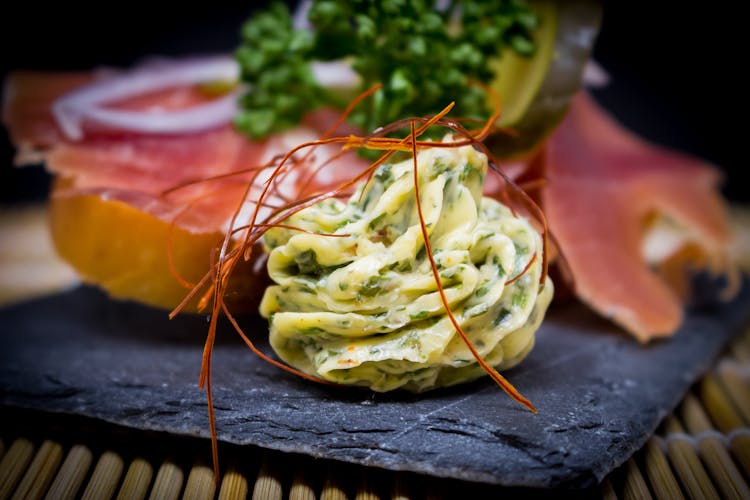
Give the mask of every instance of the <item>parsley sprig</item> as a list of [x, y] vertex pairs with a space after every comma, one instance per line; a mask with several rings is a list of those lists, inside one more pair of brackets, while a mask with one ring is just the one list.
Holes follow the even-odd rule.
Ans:
[[298, 124], [305, 113], [322, 106], [344, 107], [348, 98], [323, 87], [315, 80], [310, 65], [312, 61], [348, 60], [361, 78], [361, 91], [381, 82], [384, 87], [351, 115], [349, 120], [366, 131], [408, 116], [422, 116], [438, 111], [450, 100], [456, 100], [455, 116], [481, 118], [488, 117], [487, 98], [483, 91], [469, 82], [476, 80], [487, 83], [494, 77], [487, 59], [500, 55], [507, 46], [521, 55], [533, 55], [534, 45], [531, 34], [538, 20], [531, 8], [521, 0], [491, 0], [440, 2], [419, 0], [314, 0], [307, 15], [312, 29], [295, 29], [289, 11], [284, 4], [276, 3], [249, 19], [242, 27], [242, 43], [236, 53], [242, 72], [242, 80], [250, 85], [250, 89], [241, 99], [242, 112], [235, 118], [236, 126], [256, 139]]

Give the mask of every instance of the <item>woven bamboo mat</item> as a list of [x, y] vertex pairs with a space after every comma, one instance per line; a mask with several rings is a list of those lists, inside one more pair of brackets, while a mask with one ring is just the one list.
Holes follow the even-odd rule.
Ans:
[[[218, 488], [208, 458], [209, 444], [203, 440], [132, 431], [70, 417], [7, 410], [0, 435], [0, 499], [62, 498], [175, 499], [245, 498], [266, 499], [407, 499], [468, 497], [473, 498], [492, 498], [511, 493], [536, 498], [562, 493], [536, 491], [526, 492], [366, 468], [247, 447], [224, 445], [220, 451], [223, 465]], [[729, 347], [717, 365], [696, 384], [675, 412], [666, 418], [659, 430], [638, 453], [606, 478], [599, 487], [583, 494], [593, 498], [750, 498], [750, 333], [749, 329]]]

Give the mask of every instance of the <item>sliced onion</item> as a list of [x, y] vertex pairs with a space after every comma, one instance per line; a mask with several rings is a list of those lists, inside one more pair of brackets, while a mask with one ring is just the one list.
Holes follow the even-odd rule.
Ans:
[[324, 87], [333, 88], [351, 88], [357, 85], [360, 81], [360, 76], [352, 69], [350, 65], [342, 61], [339, 60], [335, 61], [315, 61], [311, 63], [311, 70], [317, 82]]
[[[174, 60], [153, 58], [132, 71], [123, 73], [109, 72], [99, 80], [66, 94], [52, 104], [52, 113], [62, 132], [71, 140], [81, 140], [84, 135], [84, 123], [111, 130], [150, 134], [176, 134], [196, 132], [228, 124], [239, 110], [237, 102], [241, 89], [216, 99], [184, 109], [139, 111], [108, 108], [105, 104], [165, 89], [214, 81], [237, 82], [240, 71], [238, 63], [228, 55], [215, 57]], [[340, 61], [312, 63], [311, 68], [315, 78], [321, 85], [331, 88], [350, 88], [357, 84], [359, 77], [348, 64]]]
[[611, 80], [609, 73], [598, 63], [595, 60], [591, 59], [585, 65], [583, 76], [583, 84], [589, 88], [602, 88], [608, 86]]
[[[352, 69], [350, 65], [342, 61], [339, 60], [335, 61], [315, 61], [311, 63], [311, 70], [317, 82], [324, 87], [335, 88], [350, 88], [359, 83], [360, 79], [359, 75]], [[312, 26], [308, 19], [308, 13], [312, 5], [312, 0], [301, 0], [292, 15], [294, 29], [312, 30]]]
[[293, 27], [296, 29], [311, 29], [312, 26], [308, 19], [308, 13], [312, 5], [312, 0], [303, 0], [299, 2], [297, 7], [292, 15], [293, 21]]
[[77, 140], [83, 137], [83, 126], [86, 122], [121, 131], [155, 134], [179, 134], [199, 131], [229, 123], [238, 110], [236, 103], [237, 93], [231, 93], [217, 99], [182, 110], [138, 111], [107, 108], [103, 104], [174, 87], [216, 81], [236, 82], [239, 77], [239, 66], [230, 56], [185, 59], [179, 61], [155, 60], [132, 71], [105, 78], [64, 95], [52, 105], [52, 113], [64, 134], [70, 139]]

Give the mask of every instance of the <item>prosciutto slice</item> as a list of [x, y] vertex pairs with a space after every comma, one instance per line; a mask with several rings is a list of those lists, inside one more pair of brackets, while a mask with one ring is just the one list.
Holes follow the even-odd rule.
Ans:
[[89, 83], [94, 79], [92, 74], [83, 72], [51, 73], [28, 71], [18, 71], [10, 74], [4, 82], [3, 95], [2, 119], [10, 134], [11, 140], [17, 148], [16, 163], [20, 165], [37, 162], [41, 157], [34, 151], [43, 151], [62, 141], [62, 136], [52, 117], [51, 106], [56, 99], [69, 91]]
[[[236, 132], [230, 123], [200, 132], [168, 135], [126, 133], [107, 130], [88, 130], [82, 140], [69, 140], [62, 134], [51, 112], [53, 102], [65, 93], [98, 79], [106, 79], [108, 74], [74, 73], [16, 72], [6, 79], [3, 108], [3, 119], [18, 150], [16, 162], [21, 164], [45, 161], [48, 169], [64, 180], [64, 188], [55, 188], [55, 196], [73, 196], [77, 194], [95, 194], [103, 198], [120, 200], [191, 232], [227, 231], [229, 219], [240, 204], [255, 170], [299, 143], [317, 139], [335, 118], [330, 111], [322, 110], [311, 115], [297, 128], [264, 141], [255, 142]], [[107, 105], [111, 108], [151, 112], [155, 110], [177, 110], [204, 103], [212, 97], [195, 86], [183, 86], [137, 96]], [[348, 153], [324, 168], [310, 186], [301, 184], [312, 177], [304, 172], [295, 172], [285, 177], [284, 193], [292, 199], [305, 192], [326, 187], [362, 168], [365, 164], [352, 153]], [[320, 160], [337, 153], [336, 146], [320, 147], [315, 156]], [[306, 169], [317, 169], [319, 161], [306, 163]], [[260, 188], [254, 188], [249, 199], [258, 194]]]
[[672, 334], [681, 323], [683, 307], [678, 293], [648, 265], [641, 250], [647, 222], [655, 216], [665, 217], [682, 230], [686, 242], [697, 247], [710, 259], [721, 260], [726, 251], [730, 238], [725, 205], [716, 188], [722, 177], [716, 169], [702, 161], [646, 142], [624, 128], [602, 110], [589, 95], [581, 93], [574, 100], [568, 114], [541, 152], [547, 183], [542, 193], [542, 201], [549, 225], [572, 272], [576, 295], [595, 310], [619, 324], [642, 341]]

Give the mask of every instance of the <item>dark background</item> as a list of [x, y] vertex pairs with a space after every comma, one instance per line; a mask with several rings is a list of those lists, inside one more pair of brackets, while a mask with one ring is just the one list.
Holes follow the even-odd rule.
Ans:
[[[740, 74], [747, 62], [747, 56], [739, 51], [745, 48], [747, 27], [731, 2], [682, 2], [612, 1], [603, 3], [603, 22], [594, 56], [613, 77], [612, 85], [594, 94], [626, 124], [651, 140], [695, 154], [721, 167], [728, 175], [723, 191], [731, 200], [750, 202], [750, 188], [746, 183], [745, 146], [748, 142], [748, 87]], [[172, 55], [231, 51], [237, 44], [239, 25], [261, 2], [210, 1], [191, 6], [186, 2], [154, 9], [155, 2], [100, 2], [95, 6], [69, 5], [66, 1], [44, 6], [34, 2], [14, 3], [12, 7], [3, 7], [0, 16], [1, 77], [10, 69], [88, 69], [101, 65], [129, 66], [147, 54]], [[5, 133], [0, 131], [0, 202], [4, 204], [45, 197], [47, 180], [41, 168], [19, 170], [10, 168], [12, 152]]]

